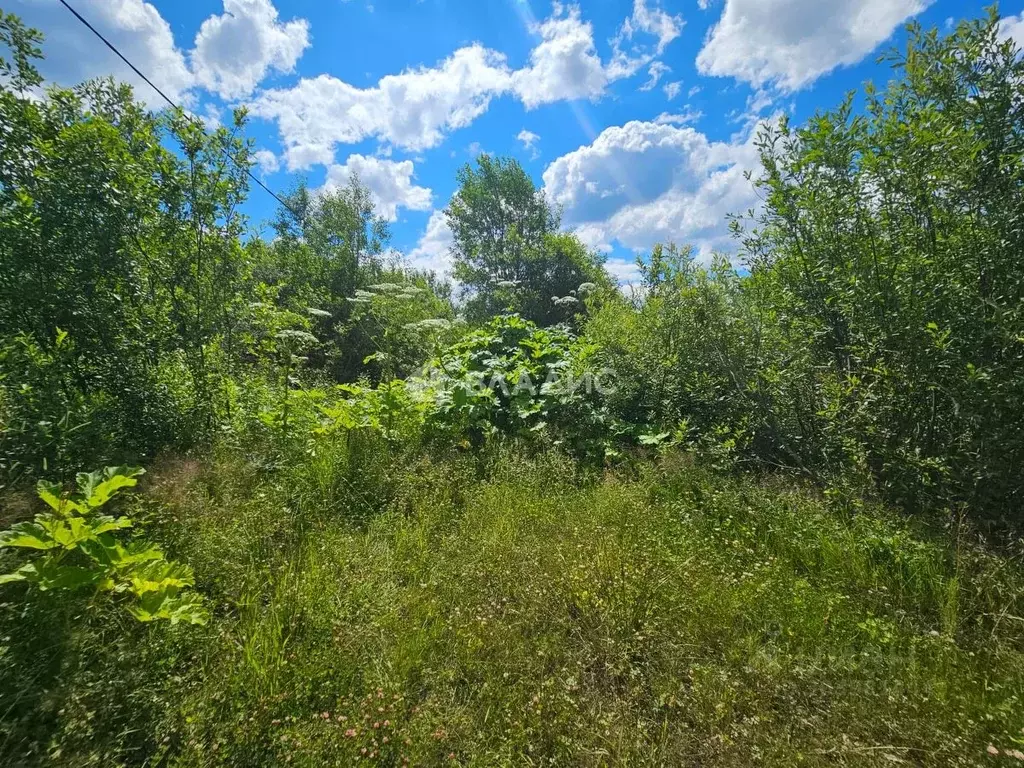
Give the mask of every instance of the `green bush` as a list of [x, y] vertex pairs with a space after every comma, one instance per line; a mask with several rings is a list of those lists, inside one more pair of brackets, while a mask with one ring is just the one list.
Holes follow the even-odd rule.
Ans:
[[563, 327], [541, 328], [515, 314], [496, 318], [442, 353], [432, 364], [423, 382], [414, 382], [428, 402], [425, 427], [432, 439], [444, 441], [463, 440], [478, 449], [493, 438], [510, 437], [559, 446], [580, 456], [601, 459], [613, 442], [615, 425], [602, 402], [602, 389], [613, 384], [607, 371], [593, 368], [593, 346]]
[[899, 75], [883, 93], [868, 85], [864, 114], [855, 114], [852, 99], [796, 129], [783, 119], [763, 130], [758, 141], [764, 171], [754, 179], [765, 204], [752, 221], [735, 221], [749, 275], [743, 277], [719, 260], [708, 270], [693, 263], [686, 252], [657, 248], [642, 268], [645, 295], [637, 304], [610, 301], [590, 318], [587, 333], [623, 378], [612, 406], [622, 418], [672, 435], [720, 461], [725, 455], [767, 467], [781, 467], [831, 483], [872, 484], [884, 498], [908, 510], [967, 509], [977, 516], [1018, 524], [1024, 445], [1018, 424], [1024, 408], [1024, 315], [1024, 272], [1021, 268], [1024, 169], [1019, 94], [1024, 85], [1024, 58], [1012, 41], [1001, 39], [995, 13], [986, 20], [961, 24], [948, 38], [913, 26], [906, 53], [892, 56]]
[[41, 553], [12, 572], [0, 576], [0, 585], [22, 582], [32, 584], [42, 591], [93, 589], [96, 595], [130, 596], [125, 607], [132, 616], [144, 623], [159, 619], [197, 624], [207, 623], [208, 617], [198, 596], [185, 590], [195, 584], [189, 566], [167, 561], [159, 548], [141, 540], [121, 543], [115, 533], [133, 527], [130, 518], [102, 515], [97, 512], [123, 489], [135, 486], [137, 477], [145, 472], [141, 468], [109, 467], [104, 470], [77, 476], [77, 492], [66, 494], [60, 485], [40, 482], [37, 496], [51, 508], [48, 512], [36, 515], [33, 521], [19, 523], [0, 535], [0, 547]]

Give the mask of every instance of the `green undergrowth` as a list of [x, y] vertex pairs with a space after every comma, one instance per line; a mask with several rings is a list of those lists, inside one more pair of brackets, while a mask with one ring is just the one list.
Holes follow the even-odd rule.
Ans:
[[206, 627], [144, 626], [80, 605], [43, 600], [2, 605], [0, 764], [9, 765], [509, 765], [1015, 765], [1014, 750], [1024, 749], [1024, 630], [1020, 572], [1012, 556], [985, 553], [963, 527], [921, 531], [879, 509], [844, 510], [792, 485], [719, 476], [672, 456], [617, 473], [587, 473], [556, 454], [527, 458], [507, 450], [488, 457], [398, 458], [341, 442], [269, 474], [234, 454], [203, 462], [168, 459], [151, 470], [132, 511], [175, 557], [190, 563], [213, 616]]

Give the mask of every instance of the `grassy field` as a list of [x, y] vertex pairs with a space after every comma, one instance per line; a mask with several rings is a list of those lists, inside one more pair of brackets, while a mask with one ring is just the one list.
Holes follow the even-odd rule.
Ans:
[[66, 600], [3, 604], [1, 764], [7, 765], [476, 765], [942, 765], [1015, 764], [1024, 749], [1024, 629], [1020, 573], [1012, 556], [985, 554], [961, 525], [920, 531], [871, 506], [845, 504], [785, 485], [709, 474], [680, 455], [601, 474], [584, 472], [555, 455], [385, 459], [339, 445], [269, 472], [230, 454], [205, 462], [168, 460], [155, 467], [128, 506], [178, 556], [192, 564], [215, 615], [208, 627], [146, 626]]

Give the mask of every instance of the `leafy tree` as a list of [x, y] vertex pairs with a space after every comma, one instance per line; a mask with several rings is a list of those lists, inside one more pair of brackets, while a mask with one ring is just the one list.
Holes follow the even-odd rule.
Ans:
[[[352, 382], [366, 375], [377, 382], [409, 373], [433, 352], [428, 335], [406, 327], [427, 319], [453, 319], [449, 285], [431, 276], [412, 272], [397, 263], [385, 262], [385, 249], [391, 236], [387, 221], [377, 215], [369, 190], [356, 177], [344, 188], [313, 194], [302, 184], [287, 198], [288, 208], [280, 211], [273, 227], [279, 236], [270, 246], [258, 241], [250, 247], [254, 262], [254, 276], [263, 283], [279, 286], [279, 301], [293, 312], [310, 314], [313, 332], [325, 342], [321, 354], [311, 356], [311, 367], [327, 372], [335, 382]], [[374, 286], [397, 287], [396, 291], [376, 290]]]
[[700, 265], [691, 249], [657, 245], [647, 260], [638, 260], [643, 289], [633, 302], [616, 292], [591, 314], [585, 328], [587, 336], [600, 347], [599, 360], [616, 373], [616, 390], [609, 398], [610, 405], [626, 422], [661, 432], [662, 439], [684, 444], [721, 464], [750, 458], [752, 454], [774, 462], [787, 461], [778, 454], [768, 414], [760, 408], [756, 372], [766, 359], [757, 318], [752, 312], [747, 290], [750, 286], [723, 257], [716, 257], [710, 266]]
[[887, 499], [908, 509], [969, 508], [979, 515], [1014, 516], [1024, 489], [1017, 467], [1024, 456], [1019, 421], [1024, 408], [1023, 277], [1019, 256], [1024, 243], [1024, 60], [1017, 45], [1001, 37], [995, 10], [984, 20], [962, 24], [948, 37], [912, 24], [906, 51], [889, 55], [899, 75], [883, 92], [867, 86], [864, 113], [857, 113], [852, 95], [833, 111], [816, 115], [805, 127], [793, 127], [784, 119], [762, 131], [758, 142], [764, 172], [754, 180], [765, 202], [761, 214], [734, 222], [751, 275], [741, 278], [722, 261], [704, 269], [673, 249], [656, 248], [644, 272], [645, 296], [635, 305], [608, 300], [586, 329], [622, 377], [612, 406], [633, 423], [648, 420], [665, 435], [721, 458], [723, 449], [739, 458], [860, 489], [870, 481]]
[[266, 266], [272, 272], [259, 275], [266, 283], [278, 282], [287, 277], [284, 298], [295, 296], [300, 302], [322, 305], [351, 295], [361, 285], [378, 277], [381, 266], [381, 256], [391, 237], [387, 221], [377, 215], [369, 191], [356, 177], [347, 186], [313, 194], [303, 182], [291, 193], [285, 196], [286, 206], [279, 209], [273, 226], [277, 236], [272, 246], [272, 258]]
[[445, 213], [454, 238], [457, 261], [456, 277], [469, 285], [483, 287], [488, 279], [520, 280], [526, 277], [523, 270], [528, 250], [540, 248], [545, 235], [557, 230], [560, 218], [515, 159], [493, 158], [485, 154], [477, 158], [475, 170], [469, 163], [462, 167], [457, 174], [458, 190]]
[[[129, 90], [101, 80], [72, 89], [51, 89], [44, 100], [26, 92], [42, 83], [29, 61], [39, 53], [28, 43], [39, 39], [7, 17], [5, 41], [15, 48], [15, 73], [0, 81], [0, 205], [0, 336], [8, 342], [21, 335], [20, 344], [48, 348], [59, 335], [70, 336], [76, 354], [61, 354], [58, 369], [65, 392], [73, 390], [97, 404], [108, 429], [122, 437], [127, 454], [168, 437], [168, 399], [158, 386], [158, 356], [169, 334], [165, 311], [146, 294], [155, 284], [147, 280], [138, 244], [140, 223], [157, 216], [160, 202], [155, 183], [168, 156], [159, 143], [157, 122], [134, 104]], [[67, 411], [35, 412], [35, 418], [56, 425], [66, 420]], [[38, 469], [46, 456], [27, 454], [19, 460]], [[102, 442], [91, 449], [102, 454]]]
[[30, 89], [38, 87], [44, 81], [32, 61], [42, 57], [40, 46], [44, 37], [39, 31], [25, 26], [19, 17], [12, 13], [5, 14], [0, 10], [0, 43], [8, 49], [13, 60], [0, 56], [0, 81], [7, 83], [11, 91], [23, 96]]
[[[53, 456], [45, 446], [68, 443], [60, 434], [92, 425], [66, 459], [77, 465], [115, 458], [137, 459], [180, 439], [192, 441], [210, 433], [217, 410], [228, 403], [221, 387], [235, 354], [234, 331], [246, 278], [239, 237], [245, 222], [237, 210], [245, 195], [248, 148], [238, 136], [245, 114], [238, 113], [234, 127], [209, 134], [181, 114], [152, 115], [135, 102], [130, 88], [100, 79], [71, 89], [51, 88], [40, 98], [41, 79], [30, 61], [41, 54], [35, 45], [41, 38], [12, 17], [3, 17], [2, 35], [13, 56], [1, 64], [6, 77], [0, 80], [0, 272], [0, 343], [10, 359], [28, 360], [15, 350], [48, 350], [57, 338], [68, 339], [60, 354], [50, 357], [64, 395], [35, 398], [22, 384], [37, 377], [1, 382], [16, 423], [28, 418], [50, 425], [49, 435], [16, 461], [39, 472]], [[61, 403], [91, 404], [78, 415], [66, 410], [39, 411]], [[180, 155], [167, 147], [179, 145]]]
[[[171, 114], [166, 121], [168, 135], [179, 143], [183, 157], [173, 156], [166, 164], [158, 184], [161, 198], [159, 213], [146, 235], [159, 237], [161, 242], [146, 241], [141, 247], [147, 258], [160, 254], [150, 268], [157, 293], [162, 291], [173, 323], [172, 344], [184, 353], [195, 391], [195, 408], [207, 432], [211, 429], [218, 405], [226, 406], [226, 395], [217, 392], [238, 356], [237, 325], [249, 268], [240, 240], [247, 220], [239, 211], [249, 189], [245, 169], [250, 165], [248, 144], [239, 137], [247, 118], [244, 110], [236, 110], [232, 126], [207, 134], [202, 124], [179, 113]], [[219, 368], [217, 358], [221, 351], [226, 356]]]
[[964, 503], [997, 514], [1018, 507], [1024, 488], [1019, 470], [1024, 450], [1019, 424], [1024, 407], [1024, 274], [1020, 259], [1024, 236], [1024, 59], [1012, 40], [1002, 40], [995, 9], [984, 20], [962, 23], [947, 37], [912, 24], [906, 51], [888, 57], [902, 75], [883, 92], [867, 87], [865, 114], [855, 114], [850, 98], [837, 110], [816, 116], [805, 128], [794, 129], [785, 121], [763, 133], [759, 142], [764, 171], [757, 183], [766, 201], [764, 212], [743, 242], [765, 303], [779, 317], [785, 345], [806, 350], [802, 364], [772, 371], [784, 389], [803, 390], [778, 404], [800, 426], [790, 441], [810, 458], [816, 453], [835, 465], [864, 464], [889, 498], [911, 507]]
[[[446, 217], [454, 237], [455, 277], [472, 292], [466, 308], [468, 319], [480, 321], [504, 312], [517, 312], [534, 322], [545, 325], [571, 319], [579, 309], [574, 292], [584, 283], [609, 283], [600, 258], [589, 251], [572, 234], [557, 234], [560, 217], [516, 160], [480, 155], [475, 170], [469, 163], [458, 172], [459, 189], [446, 210]], [[574, 300], [557, 303], [567, 296]]]

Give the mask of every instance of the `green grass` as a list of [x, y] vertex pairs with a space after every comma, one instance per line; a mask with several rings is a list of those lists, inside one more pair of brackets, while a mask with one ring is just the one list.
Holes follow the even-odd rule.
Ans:
[[680, 457], [600, 476], [583, 472], [557, 456], [419, 459], [352, 450], [352, 445], [323, 447], [281, 472], [261, 474], [236, 456], [200, 462], [166, 462], [152, 471], [135, 509], [175, 557], [191, 563], [216, 617], [206, 628], [141, 627], [96, 610], [40, 600], [26, 605], [5, 592], [0, 627], [7, 645], [0, 657], [0, 763], [80, 765], [567, 765], [1016, 765], [1011, 750], [1024, 749], [1024, 629], [1020, 573], [1014, 560], [981, 551], [964, 530], [928, 533], [868, 505], [852, 513], [801, 489], [710, 474]]

